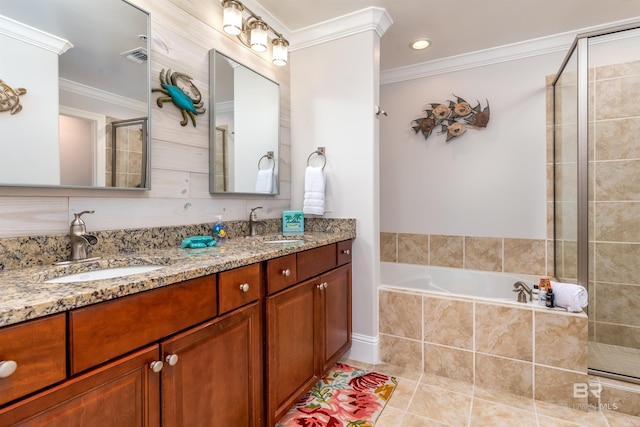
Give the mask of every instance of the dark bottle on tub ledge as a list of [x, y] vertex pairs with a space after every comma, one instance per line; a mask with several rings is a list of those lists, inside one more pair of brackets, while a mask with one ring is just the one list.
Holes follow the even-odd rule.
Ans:
[[546, 307], [551, 308], [555, 307], [554, 306], [554, 295], [553, 290], [550, 284], [547, 285], [546, 300]]

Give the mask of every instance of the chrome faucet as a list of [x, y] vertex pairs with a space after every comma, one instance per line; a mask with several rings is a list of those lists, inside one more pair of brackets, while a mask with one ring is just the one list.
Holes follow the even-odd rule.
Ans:
[[522, 303], [526, 303], [527, 301], [527, 297], [526, 299], [525, 291], [529, 296], [529, 301], [533, 300], [532, 299], [532, 291], [527, 284], [521, 281], [518, 281], [513, 284], [513, 292], [518, 292], [517, 301]]
[[257, 215], [256, 210], [261, 209], [263, 208], [261, 207], [256, 207], [251, 209], [249, 220], [250, 236], [253, 237], [257, 235], [256, 226], [259, 225], [266, 227], [267, 224], [266, 221], [257, 220]]
[[80, 217], [84, 214], [94, 214], [93, 210], [89, 211], [83, 211], [79, 213], [74, 213], [75, 217], [72, 221], [70, 227], [71, 249], [70, 261], [87, 261], [87, 249], [88, 245], [95, 245], [98, 241], [97, 237], [86, 233], [86, 226], [84, 222]]

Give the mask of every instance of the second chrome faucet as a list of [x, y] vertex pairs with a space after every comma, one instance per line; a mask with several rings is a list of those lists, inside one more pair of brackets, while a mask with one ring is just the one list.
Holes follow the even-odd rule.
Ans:
[[257, 220], [257, 215], [256, 210], [261, 209], [263, 208], [260, 206], [258, 207], [252, 208], [251, 211], [249, 219], [249, 223], [250, 235], [252, 237], [257, 236], [257, 233], [258, 234], [256, 229], [258, 225], [260, 225], [266, 228], [267, 223], [266, 222], [266, 221]]

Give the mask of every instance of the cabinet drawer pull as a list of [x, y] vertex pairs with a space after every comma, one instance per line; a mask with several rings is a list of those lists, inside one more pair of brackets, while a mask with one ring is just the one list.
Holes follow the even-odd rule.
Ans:
[[150, 369], [155, 373], [160, 373], [163, 368], [163, 362], [161, 361], [154, 361], [149, 364]]
[[17, 364], [15, 361], [11, 360], [8, 360], [4, 361], [0, 361], [0, 378], [6, 378], [10, 376], [14, 373], [17, 368]]
[[170, 354], [166, 356], [165, 360], [169, 365], [170, 366], [175, 366], [178, 362], [179, 358], [177, 354]]
[[348, 248], [347, 250], [343, 250], [342, 253], [346, 255], [350, 255], [350, 251]]
[[283, 276], [289, 277], [291, 273], [290, 269], [285, 269], [287, 270], [282, 270], [281, 273]]
[[240, 290], [243, 292], [248, 292], [249, 288], [249, 284], [248, 283], [244, 283], [240, 285]]

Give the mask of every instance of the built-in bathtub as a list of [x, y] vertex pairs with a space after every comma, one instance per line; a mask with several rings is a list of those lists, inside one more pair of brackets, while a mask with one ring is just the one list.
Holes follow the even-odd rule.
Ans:
[[513, 284], [518, 281], [524, 282], [532, 289], [538, 278], [533, 276], [498, 273], [442, 267], [383, 262], [381, 266], [381, 284], [390, 285], [396, 288], [434, 292], [458, 296], [498, 300], [504, 302], [508, 301], [517, 302], [517, 293], [513, 292]]
[[537, 281], [537, 277], [448, 268], [381, 262], [381, 283], [378, 290], [379, 313], [380, 361], [421, 371], [427, 374], [459, 380], [482, 387], [584, 409], [588, 403], [585, 397], [574, 397], [574, 383], [587, 383], [588, 320], [585, 313], [569, 313], [561, 309], [551, 309], [532, 303], [518, 303], [513, 288], [514, 282], [521, 280], [531, 286]]

